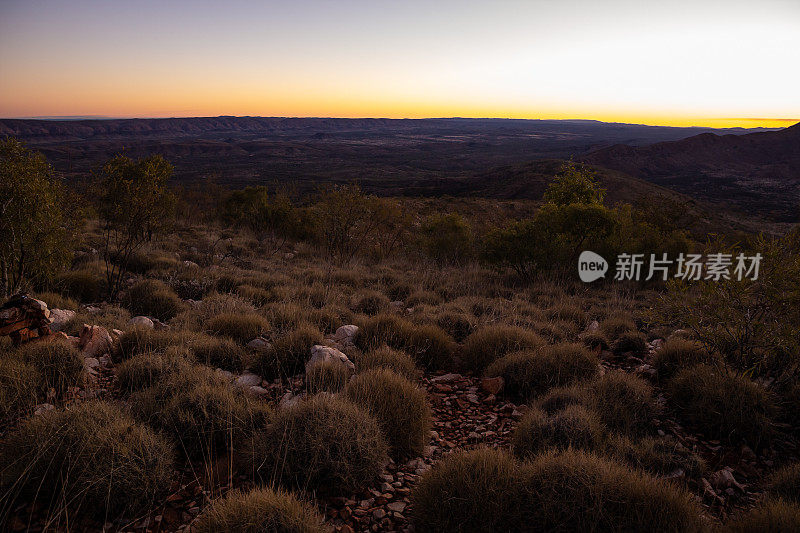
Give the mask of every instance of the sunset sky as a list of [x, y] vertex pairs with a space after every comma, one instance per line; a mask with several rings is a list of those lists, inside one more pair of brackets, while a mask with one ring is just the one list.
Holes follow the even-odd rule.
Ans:
[[250, 115], [267, 116], [580, 118], [665, 125], [784, 126], [800, 119], [800, 0], [522, 1], [399, 1], [297, 0], [282, 2], [177, 0], [97, 1], [0, 0], [0, 117], [97, 115], [119, 117]]

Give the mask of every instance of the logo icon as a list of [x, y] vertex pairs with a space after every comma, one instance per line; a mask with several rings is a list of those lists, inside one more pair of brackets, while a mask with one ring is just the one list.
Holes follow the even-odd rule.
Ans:
[[603, 257], [596, 253], [587, 250], [581, 253], [578, 260], [578, 273], [580, 278], [583, 282], [590, 283], [604, 276], [608, 269], [608, 263]]

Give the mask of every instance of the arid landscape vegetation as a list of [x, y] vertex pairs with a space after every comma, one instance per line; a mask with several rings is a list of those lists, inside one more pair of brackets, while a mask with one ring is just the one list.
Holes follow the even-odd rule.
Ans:
[[[428, 128], [483, 128], [480, 136], [448, 141], [438, 129], [409, 149], [419, 124], [402, 124], [369, 163], [351, 144], [383, 138], [362, 124], [306, 123], [303, 140], [277, 141], [283, 156], [264, 155], [264, 123], [242, 118], [258, 141], [215, 130], [216, 140], [163, 141], [163, 129], [207, 125], [206, 118], [146, 123], [159, 134], [126, 131], [118, 122], [0, 121], [11, 135], [0, 142], [0, 279], [4, 302], [0, 312], [0, 529], [15, 531], [360, 532], [365, 531], [800, 531], [800, 235], [796, 215], [798, 125], [775, 132], [716, 133], [578, 124], [548, 124], [549, 134], [521, 122], [505, 141], [502, 122], [424, 125]], [[614, 280], [614, 267], [621, 253], [652, 256], [761, 254], [759, 276], [682, 280], [676, 264], [652, 279]], [[672, 144], [697, 144], [708, 146], [678, 153], [697, 158], [719, 151], [703, 170], [721, 180], [744, 169], [755, 179], [723, 190], [671, 170]], [[611, 263], [604, 279], [584, 284], [577, 276], [578, 253], [593, 250]], [[737, 164], [719, 144], [769, 143], [775, 167], [743, 150]]]

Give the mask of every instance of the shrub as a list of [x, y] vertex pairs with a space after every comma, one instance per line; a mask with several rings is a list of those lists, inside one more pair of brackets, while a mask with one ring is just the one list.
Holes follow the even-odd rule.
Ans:
[[740, 515], [725, 526], [724, 531], [734, 533], [773, 532], [779, 533], [784, 532], [800, 531], [800, 505], [778, 499], [768, 499], [757, 505], [750, 510]]
[[221, 499], [215, 501], [206, 509], [192, 526], [197, 533], [217, 533], [223, 531], [244, 532], [322, 533], [323, 517], [309, 504], [299, 500], [290, 493], [266, 488], [253, 490], [249, 492], [233, 491]]
[[535, 405], [549, 414], [553, 414], [571, 405], [576, 405], [589, 406], [587, 399], [587, 392], [586, 387], [574, 386], [554, 388], [549, 391], [536, 400]]
[[605, 429], [596, 414], [579, 405], [571, 405], [556, 413], [548, 416], [545, 412], [537, 408], [532, 408], [523, 416], [513, 436], [513, 445], [514, 453], [522, 458], [531, 457], [549, 448], [565, 449], [569, 447], [583, 449], [592, 450], [597, 447], [604, 435]]
[[140, 327], [132, 328], [121, 335], [116, 344], [114, 352], [114, 357], [116, 361], [123, 361], [131, 358], [139, 354], [155, 352], [162, 352], [170, 346], [181, 344], [186, 340], [185, 335], [176, 334], [165, 330], [156, 330]]
[[193, 339], [190, 344], [193, 353], [198, 362], [214, 367], [218, 367], [228, 371], [239, 372], [244, 368], [245, 362], [245, 350], [233, 340], [229, 338], [218, 338], [207, 336], [200, 336]]
[[92, 400], [67, 410], [52, 410], [26, 420], [16, 429], [7, 435], [0, 449], [0, 487], [36, 499], [43, 507], [62, 511], [65, 504], [70, 511], [85, 510], [100, 519], [109, 519], [125, 513], [136, 513], [147, 509], [167, 491], [173, 480], [173, 449], [168, 442], [151, 430], [138, 424], [114, 404]]
[[486, 326], [477, 330], [466, 339], [462, 353], [462, 359], [467, 368], [477, 373], [481, 372], [490, 364], [508, 353], [539, 347], [545, 344], [539, 336], [528, 330], [513, 326], [496, 325]]
[[106, 284], [103, 274], [92, 268], [86, 268], [84, 269], [64, 272], [59, 274], [55, 277], [54, 283], [64, 294], [83, 303], [90, 303], [99, 301], [106, 289]]
[[186, 350], [178, 347], [170, 347], [163, 353], [151, 352], [139, 354], [119, 364], [116, 369], [117, 384], [122, 391], [131, 392], [145, 389], [154, 385], [173, 373], [185, 371], [190, 367], [189, 357], [193, 355]]
[[183, 306], [182, 301], [172, 289], [161, 281], [153, 279], [147, 279], [138, 282], [126, 291], [122, 299], [123, 304], [132, 314], [154, 317], [160, 320], [169, 320], [178, 314]]
[[313, 345], [323, 343], [323, 334], [314, 326], [302, 325], [296, 329], [276, 338], [268, 350], [255, 354], [251, 367], [254, 372], [267, 379], [272, 379], [293, 376], [303, 372], [306, 362], [310, 356], [310, 350]]
[[351, 376], [351, 371], [347, 366], [338, 361], [330, 360], [316, 362], [307, 368], [305, 376], [305, 383], [308, 393], [313, 394], [321, 392], [328, 392], [335, 393], [339, 392], [344, 388]]
[[16, 358], [17, 357], [0, 357], [0, 420], [14, 414], [25, 411], [33, 407], [37, 402], [38, 385], [41, 381], [41, 377], [35, 367]]
[[635, 356], [643, 356], [647, 351], [647, 343], [644, 335], [635, 331], [628, 331], [620, 334], [614, 342], [612, 348], [614, 353], [618, 355], [626, 353], [631, 353]]
[[608, 340], [603, 333], [599, 331], [593, 332], [586, 332], [580, 335], [580, 341], [591, 350], [595, 351], [608, 349], [610, 345]]
[[79, 303], [72, 298], [53, 292], [41, 292], [33, 296], [37, 299], [46, 302], [49, 309], [65, 309], [77, 311], [79, 308]]
[[387, 296], [375, 290], [362, 290], [355, 294], [352, 299], [351, 308], [353, 311], [369, 315], [374, 315], [385, 309], [389, 304], [389, 300]]
[[495, 361], [487, 368], [486, 375], [490, 377], [500, 376], [504, 378], [506, 390], [511, 394], [523, 397], [542, 393], [553, 387], [567, 385], [590, 378], [597, 373], [598, 363], [597, 357], [580, 344], [571, 343], [543, 347], [535, 350], [517, 352], [506, 355]]
[[240, 343], [245, 343], [259, 336], [263, 333], [269, 331], [270, 327], [269, 322], [263, 317], [254, 313], [246, 314], [223, 313], [215, 316], [206, 321], [205, 325], [207, 330], [214, 335], [224, 336], [229, 337]]
[[357, 355], [356, 362], [357, 372], [363, 372], [375, 368], [388, 368], [396, 373], [405, 377], [410, 380], [416, 379], [419, 375], [419, 371], [413, 360], [407, 353], [384, 346], [361, 355]]
[[702, 527], [699, 508], [685, 490], [640, 472], [635, 471], [607, 459], [582, 451], [569, 449], [562, 451], [551, 451], [540, 455], [522, 468], [523, 485], [521, 489], [527, 504], [518, 511], [524, 515], [523, 524], [536, 524], [536, 529], [543, 531], [700, 531]]
[[779, 497], [796, 504], [800, 504], [800, 463], [791, 463], [777, 470], [770, 475], [767, 481], [768, 494]]
[[272, 288], [263, 288], [245, 284], [237, 287], [236, 290], [237, 294], [257, 306], [262, 306], [268, 303], [277, 301], [279, 298], [279, 293]]
[[668, 390], [672, 404], [684, 420], [711, 438], [719, 438], [734, 442], [744, 441], [753, 447], [758, 447], [768, 441], [772, 435], [773, 429], [771, 420], [776, 410], [771, 397], [765, 389], [746, 378], [723, 373], [705, 365], [698, 365], [681, 371], [668, 383]]
[[607, 318], [601, 323], [601, 330], [606, 337], [611, 340], [614, 341], [624, 333], [630, 332], [634, 332], [637, 330], [636, 325], [631, 318], [620, 315], [615, 315]]
[[420, 478], [412, 493], [412, 506], [415, 525], [420, 531], [443, 532], [456, 531], [460, 532], [521, 531], [531, 527], [523, 525], [518, 519], [520, 511], [520, 482], [517, 463], [510, 454], [496, 449], [480, 448], [470, 451], [457, 451], [438, 462]]
[[255, 429], [263, 426], [270, 417], [270, 412], [266, 404], [252, 399], [239, 389], [232, 386], [214, 371], [202, 366], [195, 366], [180, 372], [172, 373], [154, 386], [131, 395], [130, 402], [134, 416], [173, 438], [178, 449], [190, 459], [210, 459], [229, 451], [240, 439], [247, 438]]
[[362, 322], [354, 341], [357, 347], [364, 351], [379, 348], [384, 345], [397, 349], [406, 351], [417, 363], [428, 368], [443, 368], [450, 362], [452, 354], [454, 341], [442, 329], [432, 325], [417, 325], [391, 314], [381, 313]]
[[653, 393], [652, 387], [644, 380], [620, 370], [608, 372], [597, 380], [587, 386], [587, 398], [588, 404], [601, 418], [604, 424], [611, 429], [629, 435], [636, 435], [645, 432], [651, 425], [652, 419], [657, 412], [657, 406]]
[[676, 374], [680, 370], [699, 364], [708, 364], [712, 366], [720, 363], [720, 359], [706, 351], [700, 343], [675, 337], [669, 340], [658, 350], [654, 353], [653, 360], [653, 366], [657, 370], [659, 379], [667, 380]]
[[431, 428], [431, 412], [424, 392], [405, 378], [387, 369], [372, 369], [357, 375], [346, 385], [345, 394], [350, 400], [370, 413], [378, 422], [390, 448], [390, 455], [396, 460], [422, 454], [428, 441]]
[[462, 342], [471, 334], [474, 328], [472, 319], [467, 313], [454, 311], [443, 311], [436, 319], [437, 325], [454, 338], [455, 342]]
[[565, 320], [571, 322], [576, 325], [584, 326], [586, 321], [586, 314], [579, 306], [568, 303], [561, 303], [546, 310], [546, 315], [552, 320]]
[[81, 385], [85, 375], [82, 355], [73, 344], [67, 341], [36, 341], [25, 345], [19, 349], [19, 357], [24, 361], [35, 368], [40, 378], [39, 387], [42, 392], [47, 393], [51, 387], [55, 390], [56, 394], [61, 395], [70, 387]]
[[360, 408], [343, 398], [322, 394], [278, 411], [272, 424], [254, 436], [251, 445], [240, 457], [242, 465], [267, 482], [280, 482], [296, 488], [329, 492], [358, 491], [362, 489], [379, 475], [387, 458], [387, 446], [378, 424], [371, 416]]
[[690, 478], [696, 478], [702, 475], [705, 469], [705, 462], [697, 455], [689, 450], [674, 438], [664, 437], [646, 437], [634, 442], [623, 436], [614, 436], [608, 442], [607, 451], [612, 457], [633, 467], [660, 476], [666, 476], [681, 470]]
[[470, 226], [466, 219], [456, 213], [448, 214], [435, 214], [424, 220], [420, 229], [419, 238], [420, 245], [427, 255], [439, 262], [460, 262], [472, 256], [472, 238]]

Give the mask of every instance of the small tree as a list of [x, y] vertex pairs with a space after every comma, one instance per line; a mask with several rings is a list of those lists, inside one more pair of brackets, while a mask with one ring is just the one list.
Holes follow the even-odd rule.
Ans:
[[105, 262], [109, 299], [113, 301], [117, 298], [124, 275], [128, 270], [128, 264], [133, 254], [156, 234], [165, 231], [172, 221], [176, 200], [174, 195], [167, 187], [167, 183], [173, 172], [173, 166], [162, 157], [157, 155], [134, 160], [119, 154], [104, 165], [101, 172], [98, 212], [102, 221], [103, 235], [103, 257]]
[[79, 218], [74, 209], [70, 209], [66, 200], [66, 192], [52, 176], [51, 168], [41, 153], [28, 151], [17, 139], [10, 138], [0, 141], [0, 289], [6, 297], [32, 285], [41, 284], [70, 263], [72, 243]]
[[271, 194], [266, 186], [257, 186], [231, 192], [220, 206], [220, 216], [223, 221], [238, 227], [250, 230], [255, 236], [263, 248], [271, 255], [282, 249], [289, 239], [306, 237], [310, 232], [308, 221], [301, 215], [301, 211], [294, 206], [288, 194], [282, 190]]
[[353, 258], [360, 250], [364, 250], [371, 243], [376, 233], [380, 230], [382, 201], [377, 197], [364, 194], [358, 185], [352, 184], [341, 186], [333, 186], [321, 191], [318, 202], [314, 206], [319, 237], [323, 245], [331, 255], [340, 261], [347, 261]]
[[471, 228], [467, 220], [457, 213], [431, 215], [423, 223], [420, 230], [420, 242], [427, 255], [440, 262], [457, 262], [472, 256], [472, 235]]

